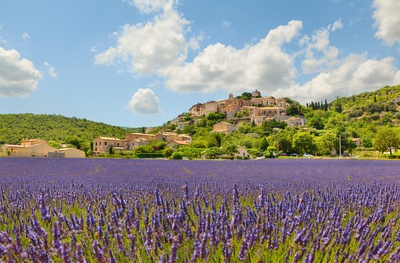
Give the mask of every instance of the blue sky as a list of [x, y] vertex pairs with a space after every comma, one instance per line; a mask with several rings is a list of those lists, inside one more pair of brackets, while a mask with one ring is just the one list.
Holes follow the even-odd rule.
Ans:
[[131, 127], [158, 126], [186, 111], [195, 103], [228, 98], [229, 92], [235, 95], [259, 89], [263, 96], [289, 97], [304, 104], [311, 101], [333, 100], [336, 96], [345, 96], [378, 89], [386, 85], [399, 85], [400, 79], [400, 2], [396, 0], [320, 0], [299, 1], [293, 0], [269, 1], [262, 0], [242, 1], [212, 0], [193, 1], [177, 0], [85, 0], [53, 1], [3, 0], [0, 4], [0, 113], [21, 113], [52, 114], [82, 118], [114, 125]]

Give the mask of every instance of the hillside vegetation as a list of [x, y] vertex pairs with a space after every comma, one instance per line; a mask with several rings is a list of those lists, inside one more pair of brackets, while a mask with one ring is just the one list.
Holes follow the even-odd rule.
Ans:
[[[180, 132], [189, 134], [193, 137], [193, 141], [189, 147], [179, 149], [183, 156], [192, 157], [199, 157], [199, 153], [209, 153], [212, 157], [224, 153], [230, 155], [236, 151], [235, 146], [240, 145], [245, 147], [253, 157], [259, 156], [274, 157], [278, 153], [295, 153], [299, 154], [310, 153], [314, 155], [330, 155], [355, 154], [361, 152], [366, 156], [374, 152], [386, 152], [398, 147], [400, 140], [400, 86], [382, 88], [376, 91], [363, 93], [349, 97], [339, 97], [329, 103], [325, 100], [324, 102], [311, 102], [303, 105], [290, 98], [284, 98], [292, 104], [287, 110], [288, 115], [306, 117], [306, 127], [287, 127], [286, 123], [277, 121], [265, 122], [260, 126], [248, 124], [241, 125], [233, 134], [219, 134], [211, 132], [214, 124], [225, 119], [223, 113], [212, 113], [200, 119], [195, 119], [189, 113], [181, 114], [182, 121], [192, 121], [192, 124], [187, 126]], [[158, 128], [162, 130], [174, 130], [176, 125], [168, 123]], [[356, 146], [355, 138], [361, 140], [362, 146]], [[236, 120], [227, 120], [234, 123]], [[389, 141], [389, 137], [394, 139]]]
[[0, 114], [0, 145], [5, 143], [14, 144], [19, 144], [23, 138], [38, 138], [46, 140], [54, 147], [60, 147], [61, 144], [70, 144], [83, 150], [88, 150], [94, 138], [101, 136], [105, 136], [123, 138], [125, 134], [131, 132], [140, 131], [143, 129], [130, 129], [113, 126], [84, 119], [79, 119], [74, 117], [70, 118], [58, 115], [46, 115], [24, 114]]
[[[304, 106], [290, 98], [284, 98], [292, 104], [287, 110], [288, 115], [306, 117], [306, 127], [289, 127], [283, 122], [275, 121], [265, 122], [260, 126], [246, 124], [239, 126], [237, 130], [230, 134], [221, 134], [212, 132], [213, 125], [221, 121], [235, 122], [235, 120], [226, 120], [224, 113], [212, 113], [201, 118], [195, 118], [188, 113], [184, 113], [180, 117], [181, 121], [189, 121], [190, 125], [185, 126], [183, 130], [178, 130], [176, 124], [169, 122], [153, 129], [153, 133], [172, 131], [192, 135], [192, 143], [188, 146], [175, 149], [176, 157], [198, 158], [203, 154], [214, 157], [224, 154], [231, 156], [237, 151], [238, 146], [244, 146], [252, 157], [273, 157], [280, 153], [295, 153], [300, 155], [307, 153], [323, 156], [329, 155], [356, 154], [361, 153], [366, 156], [374, 152], [389, 152], [392, 157], [392, 150], [400, 146], [400, 85], [382, 88], [372, 92], [366, 92], [349, 97], [339, 97], [331, 102], [309, 102]], [[76, 118], [70, 118], [54, 115], [14, 114], [0, 114], [0, 144], [7, 143], [17, 144], [24, 138], [38, 138], [46, 140], [54, 147], [58, 147], [62, 144], [69, 144], [86, 151], [90, 149], [94, 138], [101, 136], [124, 138], [126, 133], [137, 132], [142, 132], [142, 128], [128, 129]], [[152, 141], [150, 145], [138, 147], [134, 154], [141, 153], [150, 154], [155, 153], [167, 156], [172, 156], [171, 149], [165, 149], [165, 143], [159, 145]], [[355, 142], [357, 137], [363, 146], [357, 146]]]

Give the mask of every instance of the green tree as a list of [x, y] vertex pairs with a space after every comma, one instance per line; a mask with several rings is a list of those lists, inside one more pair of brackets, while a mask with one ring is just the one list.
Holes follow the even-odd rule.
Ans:
[[164, 157], [168, 158], [171, 157], [174, 152], [175, 151], [171, 148], [165, 148], [163, 151], [163, 153]]
[[108, 153], [110, 154], [114, 154], [114, 150], [113, 146], [110, 146], [108, 149]]
[[135, 148], [135, 154], [140, 153], [154, 153], [154, 148], [150, 145], [141, 145], [143, 146], [139, 146]]
[[341, 98], [337, 97], [334, 103], [334, 111], [338, 112], [336, 113], [341, 113], [343, 110]]
[[398, 147], [400, 143], [400, 139], [399, 135], [395, 131], [395, 130], [388, 127], [382, 128], [384, 129], [379, 130], [376, 136], [374, 145], [375, 149], [379, 150], [381, 152], [389, 151], [390, 155], [390, 158], [392, 158], [392, 149]]
[[318, 151], [323, 154], [329, 154], [329, 155], [336, 149], [336, 145], [338, 145], [338, 138], [337, 138], [335, 133], [331, 131], [322, 135], [318, 140]]
[[266, 158], [276, 158], [277, 154], [278, 154], [277, 151], [276, 147], [274, 146], [268, 146], [266, 150], [265, 157]]
[[172, 159], [175, 160], [179, 160], [183, 158], [183, 156], [181, 152], [174, 152], [172, 155]]
[[234, 156], [235, 153], [239, 153], [238, 149], [238, 145], [230, 141], [228, 141], [223, 144], [223, 150], [226, 154], [230, 156]]
[[316, 148], [313, 139], [313, 135], [310, 134], [310, 132], [303, 131], [296, 133], [293, 137], [293, 147], [297, 150], [298, 154], [311, 153], [313, 153], [314, 152]]
[[206, 149], [203, 153], [203, 155], [207, 156], [212, 159], [215, 159], [217, 155], [221, 155], [225, 152], [219, 147], [213, 147]]
[[262, 153], [263, 152], [266, 151], [269, 146], [269, 144], [265, 137], [263, 137], [260, 142], [259, 149]]

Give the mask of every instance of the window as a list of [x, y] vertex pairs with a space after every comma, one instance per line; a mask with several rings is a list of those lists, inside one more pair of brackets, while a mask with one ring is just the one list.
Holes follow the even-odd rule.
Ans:
[[104, 142], [104, 145], [107, 145], [107, 142]]

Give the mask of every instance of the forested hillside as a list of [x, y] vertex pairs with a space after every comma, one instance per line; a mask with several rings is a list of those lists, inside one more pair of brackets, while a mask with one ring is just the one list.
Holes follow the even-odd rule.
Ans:
[[11, 144], [19, 144], [23, 138], [39, 138], [50, 142], [50, 144], [56, 147], [62, 144], [71, 144], [84, 150], [88, 149], [96, 136], [104, 136], [124, 138], [125, 134], [130, 132], [141, 131], [141, 129], [129, 129], [113, 126], [84, 119], [79, 119], [74, 117], [70, 118], [58, 115], [46, 115], [24, 114], [0, 114], [0, 144], [8, 143]]
[[[195, 118], [188, 113], [180, 115], [181, 121], [191, 122], [181, 130], [177, 129], [177, 123], [168, 122], [156, 128], [151, 132], [175, 131], [179, 133], [186, 133], [192, 136], [192, 143], [188, 146], [177, 149], [183, 157], [194, 158], [199, 158], [201, 153], [208, 152], [210, 156], [214, 156], [225, 153], [231, 155], [236, 152], [238, 146], [244, 146], [253, 157], [262, 156], [274, 157], [277, 153], [296, 154], [310, 153], [317, 155], [337, 155], [346, 153], [376, 151], [383, 152], [400, 147], [400, 86], [393, 86], [348, 97], [339, 97], [331, 102], [312, 102], [302, 105], [290, 98], [286, 98], [292, 105], [287, 111], [289, 115], [306, 117], [306, 125], [302, 127], [288, 127], [286, 123], [278, 121], [265, 122], [260, 126], [249, 124], [240, 125], [235, 132], [228, 134], [220, 134], [212, 131], [214, 124], [224, 120], [236, 124], [235, 119], [225, 120], [225, 113], [212, 113], [201, 118]], [[24, 138], [38, 138], [46, 140], [54, 147], [59, 147], [63, 144], [68, 144], [87, 151], [94, 138], [101, 136], [124, 138], [125, 134], [133, 132], [142, 132], [142, 128], [126, 129], [82, 119], [51, 115], [17, 114], [0, 114], [0, 144], [7, 143], [17, 144]], [[140, 146], [134, 151], [149, 153], [156, 151], [163, 151], [165, 145]], [[355, 138], [360, 142], [362, 146], [354, 144]]]
[[[260, 126], [248, 124], [240, 125], [236, 131], [226, 135], [211, 132], [214, 124], [225, 119], [222, 113], [212, 113], [200, 119], [194, 119], [189, 112], [181, 115], [183, 121], [192, 121], [191, 125], [185, 126], [181, 132], [190, 134], [193, 139], [189, 147], [179, 149], [183, 156], [196, 158], [206, 149], [216, 155], [223, 153], [230, 155], [236, 151], [236, 146], [240, 145], [245, 147], [253, 157], [260, 156], [274, 157], [272, 153], [295, 153], [299, 154], [310, 153], [317, 155], [330, 155], [351, 154], [357, 152], [386, 152], [394, 148], [400, 147], [400, 85], [392, 87], [385, 87], [375, 91], [363, 93], [349, 97], [339, 97], [332, 101], [310, 102], [305, 105], [301, 105], [292, 98], [284, 98], [293, 105], [287, 109], [288, 115], [305, 117], [307, 124], [303, 127], [288, 127], [286, 123], [277, 121], [265, 122]], [[168, 123], [160, 129], [167, 130], [174, 130], [176, 125]], [[235, 124], [235, 118], [227, 121]]]

